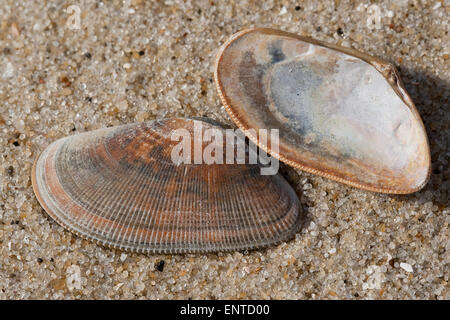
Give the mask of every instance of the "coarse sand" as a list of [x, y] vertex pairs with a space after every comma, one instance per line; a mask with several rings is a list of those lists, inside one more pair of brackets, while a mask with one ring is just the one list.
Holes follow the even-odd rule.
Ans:
[[[186, 1], [178, 0], [152, 1], [135, 0], [115, 1], [26, 1], [0, 0], [0, 298], [5, 299], [163, 299], [182, 298], [205, 299], [449, 299], [449, 202], [450, 182], [449, 25], [450, 1], [409, 0], [389, 1]], [[231, 34], [244, 28], [257, 26], [275, 28], [354, 48], [389, 61], [395, 64], [424, 121], [431, 147], [432, 171], [430, 182], [421, 192], [404, 196], [380, 194], [361, 190], [293, 169], [284, 168], [282, 172], [298, 193], [308, 222], [293, 240], [265, 250], [216, 254], [156, 255], [131, 254], [104, 248], [73, 235], [55, 223], [39, 205], [32, 191], [30, 175], [34, 158], [51, 142], [68, 135], [104, 127], [165, 117], [205, 116], [233, 126], [221, 103], [213, 81], [214, 58], [218, 48]]]

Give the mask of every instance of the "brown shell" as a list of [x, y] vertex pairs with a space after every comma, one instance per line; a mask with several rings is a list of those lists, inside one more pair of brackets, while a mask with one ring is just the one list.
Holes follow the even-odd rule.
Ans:
[[[412, 101], [406, 92], [394, 67], [380, 59], [349, 49], [284, 32], [270, 29], [251, 29], [236, 33], [222, 46], [216, 58], [215, 80], [222, 101], [231, 118], [241, 130], [255, 129], [257, 133], [247, 132], [248, 137], [267, 152], [294, 167], [357, 187], [378, 192], [403, 194], [417, 191], [425, 185], [430, 175], [430, 153], [426, 133], [421, 119]], [[267, 140], [267, 144], [258, 141], [257, 129], [279, 129], [279, 152], [270, 151], [271, 140]]]
[[[97, 130], [60, 139], [46, 148], [36, 161], [33, 168], [32, 179], [34, 191], [40, 203], [51, 217], [64, 227], [83, 237], [111, 247], [140, 252], [176, 253], [183, 252], [201, 252], [252, 249], [278, 243], [292, 237], [300, 226], [300, 204], [294, 191], [281, 175], [265, 176], [260, 174], [260, 165], [238, 164], [174, 164], [171, 160], [171, 150], [178, 142], [171, 139], [171, 130], [183, 128], [193, 134], [194, 119], [166, 119]], [[211, 123], [201, 122], [204, 129], [217, 127]], [[202, 149], [206, 146], [206, 142], [201, 144]]]

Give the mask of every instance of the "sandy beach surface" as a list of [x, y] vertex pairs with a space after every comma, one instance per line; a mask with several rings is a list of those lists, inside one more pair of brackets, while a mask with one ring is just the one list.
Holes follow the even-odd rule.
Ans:
[[[151, 1], [135, 0], [113, 1], [0, 1], [0, 299], [286, 299], [450, 299], [449, 282], [450, 103], [449, 1], [275, 1]], [[354, 48], [389, 61], [395, 64], [424, 121], [431, 147], [432, 173], [428, 185], [420, 192], [404, 196], [380, 194], [360, 190], [297, 170], [284, 169], [283, 173], [299, 195], [307, 222], [293, 240], [265, 250], [211, 254], [159, 255], [132, 254], [104, 248], [71, 234], [55, 223], [39, 205], [32, 191], [30, 174], [34, 159], [50, 143], [64, 136], [104, 127], [167, 117], [206, 116], [233, 126], [219, 99], [213, 80], [214, 58], [220, 45], [237, 30], [255, 26], [275, 28]]]

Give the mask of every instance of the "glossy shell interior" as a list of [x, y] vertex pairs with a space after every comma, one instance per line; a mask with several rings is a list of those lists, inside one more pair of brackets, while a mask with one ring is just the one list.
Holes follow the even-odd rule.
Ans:
[[248, 133], [248, 137], [262, 148], [289, 165], [357, 187], [378, 192], [403, 194], [417, 191], [426, 184], [430, 173], [430, 155], [427, 137], [422, 121], [413, 103], [403, 87], [394, 67], [383, 61], [348, 48], [344, 48], [288, 33], [270, 29], [253, 29], [242, 31], [234, 35], [222, 47], [217, 56], [215, 74], [216, 84], [223, 103], [234, 122], [242, 129], [279, 129], [279, 152], [275, 153], [270, 149], [271, 141], [266, 144], [259, 142], [257, 134]]
[[[38, 157], [33, 168], [32, 179], [33, 187], [38, 200], [50, 216], [64, 227], [81, 236], [107, 246], [131, 251], [168, 253], [221, 251], [251, 249], [275, 244], [290, 238], [298, 231], [302, 220], [298, 197], [283, 177], [277, 174], [272, 176], [260, 175], [260, 165], [238, 164], [176, 164], [172, 162], [171, 151], [179, 141], [172, 141], [171, 134], [174, 129], [185, 129], [193, 136], [194, 124], [201, 121], [190, 119], [168, 119], [102, 129], [63, 138], [53, 143]], [[218, 128], [215, 124], [201, 122], [203, 129]], [[198, 146], [204, 150], [209, 143], [201, 142]]]

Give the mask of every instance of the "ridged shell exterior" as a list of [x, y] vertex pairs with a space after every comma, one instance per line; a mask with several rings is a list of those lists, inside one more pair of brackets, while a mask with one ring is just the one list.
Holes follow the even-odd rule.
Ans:
[[[276, 244], [293, 236], [300, 226], [301, 216], [299, 201], [294, 191], [281, 175], [265, 176], [260, 174], [260, 165], [174, 164], [171, 160], [171, 149], [178, 142], [171, 140], [172, 129], [184, 128], [193, 134], [194, 119], [168, 119], [108, 128], [63, 138], [51, 144], [37, 159], [33, 168], [32, 179], [34, 191], [40, 203], [51, 217], [64, 227], [81, 236], [110, 247], [140, 252], [178, 253], [185, 252], [205, 252], [250, 249]], [[202, 122], [204, 130], [217, 126]]]
[[257, 136], [249, 132], [248, 137], [269, 153], [291, 166], [357, 187], [378, 192], [405, 194], [417, 191], [426, 184], [430, 173], [430, 153], [426, 133], [421, 119], [412, 101], [406, 92], [394, 67], [380, 59], [349, 49], [284, 32], [270, 29], [252, 29], [239, 32], [223, 45], [217, 56], [215, 74], [216, 84], [223, 103], [234, 122], [242, 129], [279, 129], [279, 153], [269, 149], [270, 140], [265, 144], [260, 143]]

